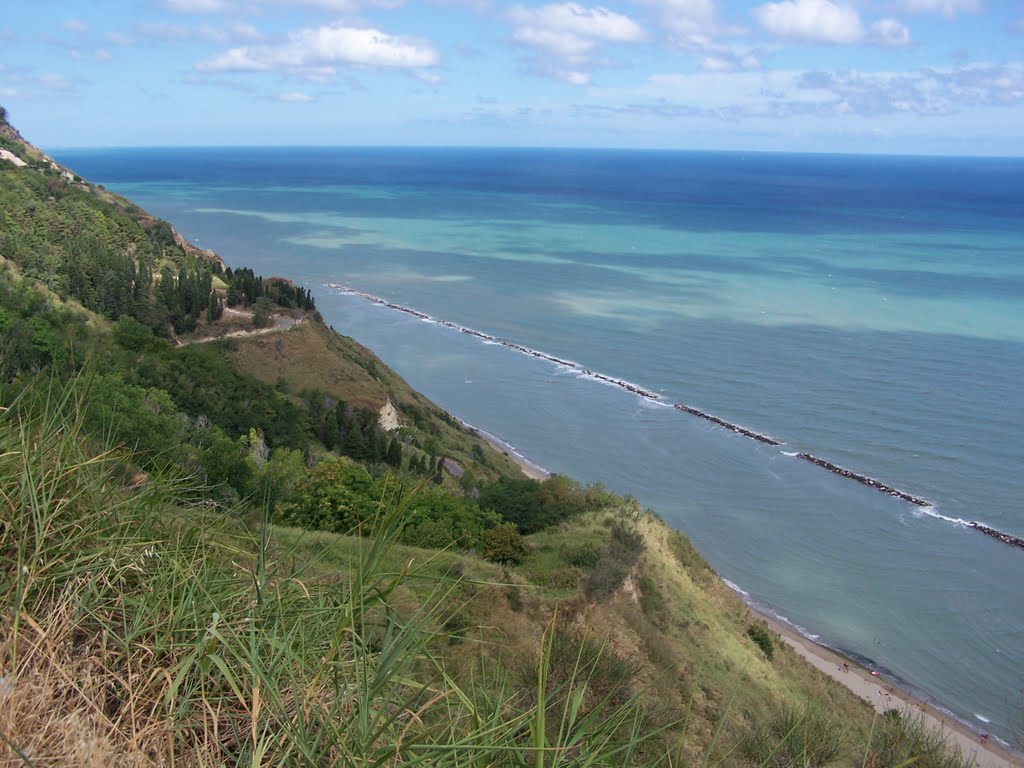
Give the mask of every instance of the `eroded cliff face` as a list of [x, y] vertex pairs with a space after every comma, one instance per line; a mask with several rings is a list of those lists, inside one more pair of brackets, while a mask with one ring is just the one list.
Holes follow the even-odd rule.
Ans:
[[392, 403], [389, 397], [386, 402], [381, 408], [379, 414], [379, 424], [382, 430], [388, 432], [399, 428], [400, 425], [398, 417], [398, 411]]

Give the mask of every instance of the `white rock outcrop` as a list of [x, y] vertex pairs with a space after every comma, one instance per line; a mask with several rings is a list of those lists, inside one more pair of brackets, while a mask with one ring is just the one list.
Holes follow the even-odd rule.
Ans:
[[399, 428], [398, 411], [388, 398], [384, 406], [380, 409], [379, 416], [379, 424], [382, 430], [386, 432], [392, 431]]

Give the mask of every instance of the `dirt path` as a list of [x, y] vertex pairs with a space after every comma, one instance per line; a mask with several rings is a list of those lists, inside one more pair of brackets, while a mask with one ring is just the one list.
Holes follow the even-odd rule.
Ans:
[[[177, 346], [206, 343], [231, 338], [261, 335], [287, 330], [302, 324], [306, 317], [295, 318], [287, 315], [276, 315], [272, 325], [268, 327], [238, 330], [219, 335], [187, 339], [178, 339]], [[251, 314], [226, 307], [225, 313], [237, 317], [244, 317], [251, 320]]]

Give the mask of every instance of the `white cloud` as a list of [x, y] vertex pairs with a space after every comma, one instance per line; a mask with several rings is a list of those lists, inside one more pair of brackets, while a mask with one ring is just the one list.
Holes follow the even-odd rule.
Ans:
[[36, 84], [43, 89], [51, 91], [66, 92], [73, 90], [75, 87], [75, 83], [63, 74], [55, 73], [45, 73], [36, 77]]
[[177, 12], [199, 14], [219, 13], [225, 11], [230, 7], [230, 3], [225, 0], [163, 0], [163, 6], [169, 10]]
[[911, 13], [937, 13], [951, 19], [958, 13], [978, 13], [982, 11], [982, 0], [904, 0], [904, 9]]
[[113, 45], [124, 46], [132, 45], [135, 41], [134, 37], [124, 33], [114, 31], [106, 33], [106, 40]]
[[72, 18], [65, 21], [62, 25], [65, 30], [77, 34], [82, 34], [87, 33], [90, 29], [88, 24], [76, 18]]
[[308, 94], [300, 92], [287, 92], [276, 95], [279, 101], [291, 103], [309, 103], [315, 101], [314, 97]]
[[513, 7], [508, 15], [515, 28], [512, 36], [520, 45], [535, 51], [534, 68], [537, 72], [552, 76], [574, 85], [584, 85], [590, 82], [590, 74], [586, 71], [593, 63], [593, 57], [601, 46], [611, 43], [635, 43], [644, 40], [646, 36], [642, 27], [629, 17], [601, 7], [588, 8], [573, 2], [531, 8]]
[[618, 116], [672, 119], [701, 117], [737, 123], [752, 118], [777, 119], [808, 117], [828, 119], [860, 117], [875, 120], [889, 116], [946, 117], [981, 107], [1021, 108], [1024, 104], [1024, 61], [1005, 64], [977, 64], [963, 67], [882, 72], [777, 70], [750, 72], [706, 71], [696, 73], [654, 75], [639, 89], [623, 92], [603, 91], [611, 103], [582, 106], [576, 110], [582, 116], [609, 118]]
[[262, 38], [261, 34], [252, 24], [237, 22], [226, 26], [218, 27], [208, 24], [189, 25], [160, 22], [147, 22], [139, 25], [136, 30], [143, 37], [171, 42], [186, 42], [197, 40], [222, 43], [255, 41]]
[[333, 24], [319, 27], [303, 29], [289, 34], [287, 41], [271, 45], [237, 47], [196, 65], [197, 69], [208, 72], [241, 72], [280, 71], [293, 74], [311, 75], [322, 79], [332, 76], [336, 65], [355, 67], [389, 69], [413, 69], [433, 67], [439, 63], [439, 54], [429, 42], [414, 38], [394, 36], [373, 28], [351, 27], [340, 24]]
[[859, 42], [864, 36], [864, 30], [857, 12], [854, 8], [827, 0], [784, 0], [776, 3], [768, 3], [754, 9], [755, 16], [763, 28], [772, 34], [811, 43], [846, 44]]
[[655, 3], [660, 7], [662, 23], [673, 33], [688, 38], [695, 36], [707, 38], [714, 34], [716, 25], [715, 18], [715, 8], [713, 0], [659, 0]]
[[907, 45], [911, 42], [910, 31], [899, 21], [892, 19], [882, 19], [871, 24], [871, 38], [873, 42], [886, 47], [897, 47]]
[[93, 58], [97, 61], [107, 61], [111, 59], [113, 55], [106, 49], [102, 48], [98, 48], [93, 51]]
[[439, 85], [443, 80], [439, 73], [427, 70], [416, 70], [414, 73], [414, 77], [429, 85]]
[[761, 62], [758, 56], [753, 53], [739, 54], [726, 53], [719, 55], [710, 55], [705, 57], [700, 66], [702, 72], [731, 72], [755, 70], [761, 68]]

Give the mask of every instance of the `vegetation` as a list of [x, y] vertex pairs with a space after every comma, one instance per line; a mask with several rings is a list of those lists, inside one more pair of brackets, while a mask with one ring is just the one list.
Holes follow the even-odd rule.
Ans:
[[[551, 644], [543, 644], [537, 664], [536, 700], [527, 701], [500, 678], [458, 683], [434, 648], [446, 619], [445, 603], [459, 582], [430, 576], [421, 564], [392, 571], [389, 558], [402, 524], [402, 505], [388, 507], [372, 524], [374, 534], [358, 547], [349, 577], [339, 584], [311, 577], [309, 561], [296, 571], [270, 544], [266, 528], [250, 532], [222, 517], [187, 513], [175, 499], [183, 487], [157, 478], [132, 491], [122, 490], [122, 457], [89, 451], [76, 389], [30, 388], [0, 418], [0, 484], [5, 490], [0, 546], [0, 597], [5, 613], [0, 629], [0, 731], [10, 755], [30, 764], [111, 764], [396, 765], [500, 765], [619, 764], [646, 748], [654, 765], [670, 754], [658, 734], [638, 730], [639, 697], [595, 698], [581, 711], [576, 694], [596, 677], [584, 666], [565, 677], [564, 686], [550, 687]], [[419, 605], [403, 610], [398, 593], [411, 582], [428, 584]]]
[[767, 659], [772, 660], [774, 653], [774, 641], [769, 627], [763, 622], [759, 622], [748, 627], [747, 634], [762, 651]]
[[[5, 125], [0, 140], [33, 162], [29, 168], [0, 165], [0, 676], [0, 763], [34, 765], [722, 765], [926, 765], [961, 766], [919, 723], [890, 714], [874, 723], [868, 707], [751, 625], [749, 612], [683, 536], [628, 499], [560, 477], [525, 480], [510, 460], [403, 382], [367, 350], [320, 324], [310, 294], [281, 278], [261, 278], [246, 268], [229, 269], [123, 199], [70, 177]], [[307, 322], [270, 334], [206, 341], [283, 312]], [[399, 423], [382, 426], [380, 410], [390, 402]]]

